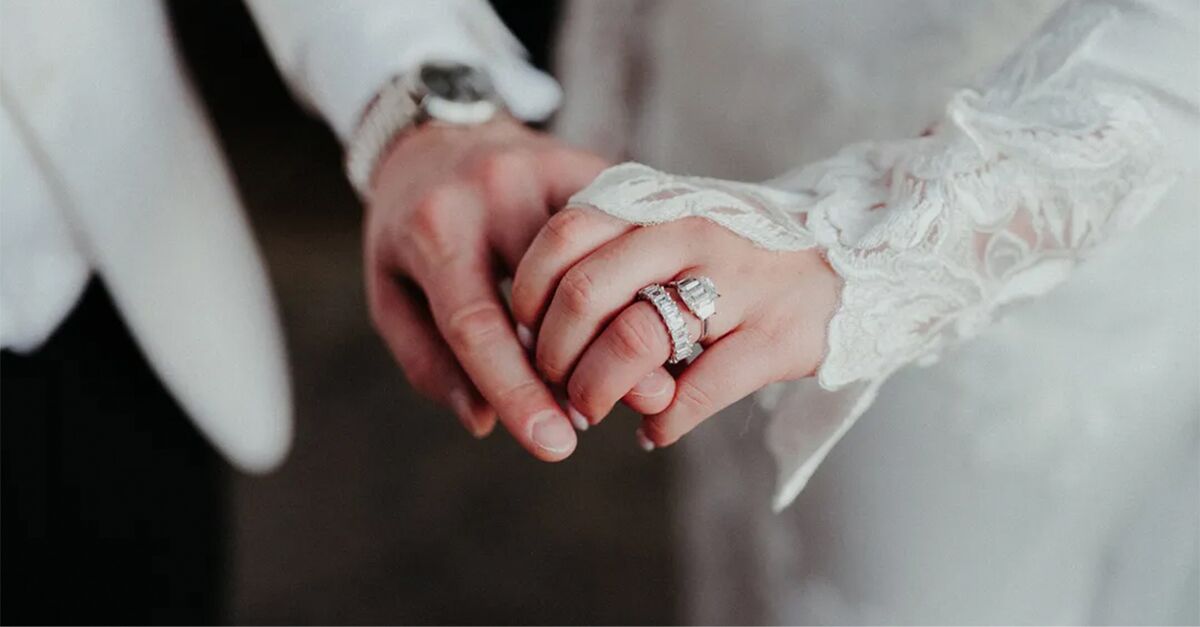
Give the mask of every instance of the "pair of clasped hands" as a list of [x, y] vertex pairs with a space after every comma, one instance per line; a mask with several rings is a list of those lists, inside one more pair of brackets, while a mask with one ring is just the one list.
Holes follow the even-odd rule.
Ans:
[[[838, 279], [816, 251], [769, 252], [707, 220], [692, 218], [641, 228], [591, 208], [570, 206], [567, 199], [588, 185], [609, 163], [503, 117], [475, 127], [423, 126], [402, 136], [383, 159], [375, 175], [365, 226], [365, 263], [368, 299], [373, 323], [413, 386], [421, 393], [452, 408], [469, 433], [481, 439], [494, 430], [497, 420], [535, 458], [553, 462], [569, 457], [578, 444], [576, 431], [598, 424], [620, 401], [644, 416], [637, 438], [645, 449], [670, 445], [714, 413], [769, 383], [813, 375], [824, 349], [825, 325], [837, 301]], [[667, 329], [654, 305], [634, 298], [641, 287], [687, 276], [710, 276], [721, 294], [700, 357], [674, 375], [664, 368], [672, 349]], [[503, 277], [512, 277], [511, 312], [496, 285]], [[693, 340], [699, 335], [699, 321], [682, 308]]]

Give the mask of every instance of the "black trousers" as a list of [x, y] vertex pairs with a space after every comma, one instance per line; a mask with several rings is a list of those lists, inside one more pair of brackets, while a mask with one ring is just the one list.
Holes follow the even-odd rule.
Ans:
[[147, 365], [100, 282], [93, 281], [70, 316], [43, 347], [28, 356], [4, 351], [0, 360], [0, 484], [0, 620], [4, 623], [212, 623], [222, 621], [226, 559], [227, 471]]

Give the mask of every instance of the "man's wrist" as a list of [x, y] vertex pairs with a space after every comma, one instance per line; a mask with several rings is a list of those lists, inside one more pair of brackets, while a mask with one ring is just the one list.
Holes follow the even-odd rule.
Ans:
[[371, 181], [383, 156], [398, 137], [413, 125], [420, 110], [405, 86], [403, 77], [397, 77], [381, 90], [365, 109], [346, 147], [345, 172], [352, 186], [364, 200], [369, 198]]
[[482, 69], [460, 63], [431, 61], [389, 82], [367, 106], [347, 145], [346, 158], [346, 172], [352, 185], [362, 198], [369, 199], [372, 179], [384, 155], [400, 137], [426, 121], [439, 121], [449, 125], [467, 127], [476, 126], [492, 119], [504, 109], [486, 72]]
[[506, 144], [523, 134], [533, 133], [526, 124], [507, 113], [503, 113], [495, 118], [479, 125], [466, 126], [440, 123], [434, 120], [412, 126], [399, 133], [387, 145], [381, 154], [370, 184], [369, 193], [363, 197], [365, 201], [376, 196], [385, 179], [395, 175], [400, 168], [412, 168], [412, 159], [438, 159], [448, 145], [459, 146], [458, 150], [466, 150], [476, 154], [484, 154], [494, 146]]

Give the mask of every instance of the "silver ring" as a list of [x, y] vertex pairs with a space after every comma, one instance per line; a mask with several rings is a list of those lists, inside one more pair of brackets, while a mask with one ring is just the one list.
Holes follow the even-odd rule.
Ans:
[[686, 321], [674, 300], [662, 285], [655, 283], [642, 288], [637, 295], [637, 300], [645, 300], [654, 306], [665, 325], [670, 336], [672, 344], [672, 354], [669, 358], [667, 363], [676, 364], [687, 360], [693, 353], [696, 344], [689, 341]]
[[706, 276], [688, 276], [677, 281], [673, 281], [667, 285], [675, 288], [688, 310], [701, 321], [701, 331], [696, 343], [700, 343], [706, 339], [708, 334], [708, 321], [716, 312], [716, 301], [720, 296], [712, 280]]

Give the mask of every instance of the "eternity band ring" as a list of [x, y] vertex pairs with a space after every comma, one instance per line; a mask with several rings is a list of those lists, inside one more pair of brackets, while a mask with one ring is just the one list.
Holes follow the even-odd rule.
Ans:
[[645, 300], [654, 306], [665, 325], [670, 336], [672, 345], [672, 354], [666, 363], [670, 364], [676, 364], [687, 360], [693, 352], [696, 345], [689, 341], [686, 320], [675, 301], [662, 285], [655, 283], [642, 288], [637, 295], [637, 300]]
[[701, 321], [701, 331], [696, 343], [704, 342], [708, 335], [709, 320], [716, 312], [716, 301], [720, 296], [712, 280], [705, 276], [689, 276], [670, 283], [667, 286], [675, 288], [681, 299], [689, 311]]

